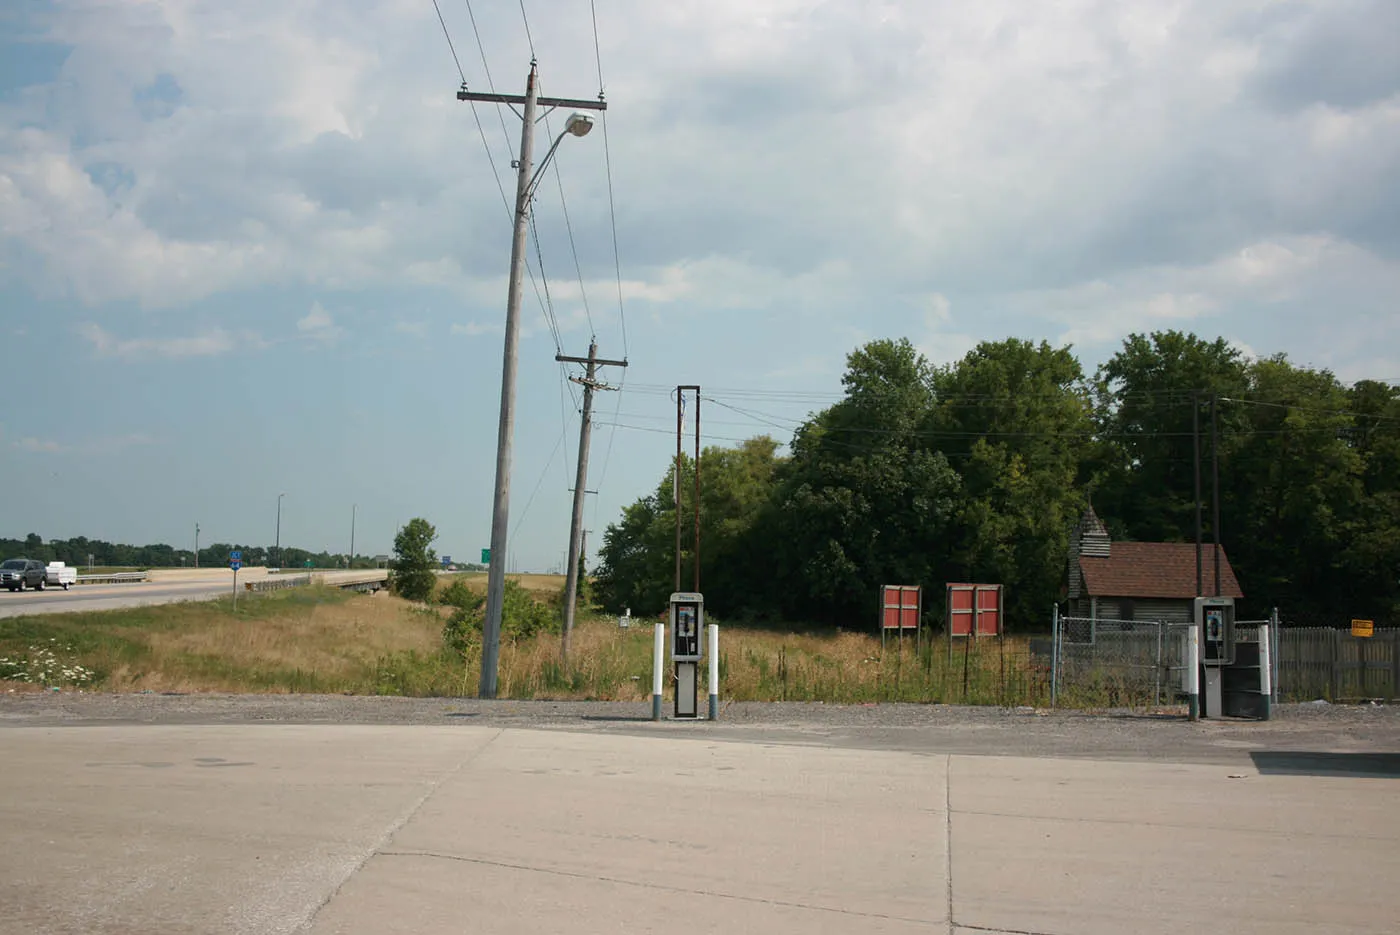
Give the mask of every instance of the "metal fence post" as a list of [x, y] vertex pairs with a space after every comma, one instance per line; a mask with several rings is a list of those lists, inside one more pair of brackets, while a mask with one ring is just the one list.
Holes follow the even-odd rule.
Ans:
[[1270, 619], [1271, 663], [1273, 667], [1272, 678], [1272, 695], [1271, 700], [1274, 704], [1280, 701], [1280, 670], [1281, 660], [1279, 651], [1281, 642], [1278, 608], [1276, 607], [1271, 610]]
[[1163, 627], [1166, 625], [1159, 621], [1156, 625], [1157, 636], [1156, 649], [1156, 656], [1154, 670], [1154, 704], [1161, 706], [1161, 689], [1163, 638]]
[[1060, 651], [1060, 631], [1059, 610], [1057, 602], [1052, 608], [1052, 654], [1051, 693], [1051, 707], [1057, 706]]

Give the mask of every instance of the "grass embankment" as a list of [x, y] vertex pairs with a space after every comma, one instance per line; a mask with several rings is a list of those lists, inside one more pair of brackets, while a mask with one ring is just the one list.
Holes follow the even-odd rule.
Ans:
[[[4, 681], [6, 689], [33, 689], [38, 683], [105, 691], [167, 691], [286, 692], [471, 696], [477, 692], [480, 645], [469, 647], [465, 657], [444, 649], [442, 630], [450, 608], [418, 606], [385, 594], [369, 596], [315, 587], [241, 597], [235, 613], [227, 601], [174, 604], [106, 612], [34, 616], [0, 620], [1, 680], [26, 672], [26, 682]], [[943, 640], [926, 641], [920, 652], [909, 638], [900, 650], [892, 639], [882, 654], [879, 636], [836, 631], [784, 632], [735, 625], [721, 627], [721, 696], [726, 700], [862, 702], [898, 701], [1020, 705], [1049, 703], [1048, 671], [1033, 662], [1024, 637], [949, 648]], [[558, 633], [545, 633], [501, 645], [499, 695], [508, 698], [646, 700], [651, 692], [652, 628], [643, 621], [623, 631], [613, 618], [590, 617], [576, 627], [570, 665], [560, 663]], [[554, 575], [522, 582], [534, 597], [548, 599], [558, 586]], [[473, 587], [484, 586], [484, 576], [467, 576]], [[87, 671], [91, 676], [74, 678], [63, 674]]]

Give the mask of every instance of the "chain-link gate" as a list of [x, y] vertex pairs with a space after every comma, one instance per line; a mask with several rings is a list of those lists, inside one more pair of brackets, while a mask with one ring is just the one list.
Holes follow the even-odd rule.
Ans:
[[[1150, 708], [1184, 703], [1188, 634], [1193, 624], [1184, 621], [1130, 620], [1058, 616], [1054, 618], [1051, 669], [1051, 703], [1077, 707]], [[1277, 688], [1279, 627], [1276, 619], [1235, 622], [1236, 640], [1258, 640], [1259, 625], [1270, 624], [1272, 684]]]
[[1149, 708], [1176, 703], [1183, 690], [1190, 623], [1178, 622], [1069, 617], [1057, 617], [1052, 650], [1052, 703], [1081, 707]]

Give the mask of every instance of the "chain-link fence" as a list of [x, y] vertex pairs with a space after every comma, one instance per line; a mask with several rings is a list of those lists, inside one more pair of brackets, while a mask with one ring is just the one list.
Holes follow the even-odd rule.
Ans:
[[1175, 703], [1182, 690], [1190, 624], [1178, 622], [1059, 617], [1052, 647], [1052, 696], [1056, 704], [1079, 707], [1150, 708]]
[[[1189, 632], [1193, 624], [1184, 621], [1128, 620], [1056, 616], [1051, 645], [1051, 703], [1071, 707], [1105, 707], [1147, 709], [1184, 704]], [[1235, 621], [1236, 641], [1247, 642], [1258, 640], [1259, 626], [1270, 623], [1272, 683], [1277, 694], [1279, 663], [1279, 628], [1276, 620]]]

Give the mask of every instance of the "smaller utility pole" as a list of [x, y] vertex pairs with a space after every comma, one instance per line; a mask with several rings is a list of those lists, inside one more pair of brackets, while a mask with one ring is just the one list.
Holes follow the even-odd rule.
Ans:
[[355, 524], [357, 509], [357, 504], [352, 504], [352, 521], [350, 541], [350, 550], [349, 561], [347, 567], [353, 568], [353, 563], [355, 555], [355, 548], [354, 544], [355, 536]]
[[683, 403], [685, 391], [693, 391], [696, 399], [695, 473], [695, 564], [694, 575], [695, 591], [699, 592], [699, 550], [700, 542], [699, 519], [699, 501], [700, 489], [699, 476], [700, 430], [699, 423], [700, 385], [678, 385], [676, 390], [677, 408], [677, 442], [673, 484], [676, 520], [674, 589], [677, 593], [681, 590], [682, 570], [682, 547], [681, 514], [682, 503], [681, 482], [684, 410]]
[[585, 358], [556, 355], [556, 361], [585, 364], [586, 369], [584, 378], [570, 377], [572, 381], [583, 385], [584, 393], [568, 555], [566, 559], [566, 578], [561, 655], [564, 660], [568, 658], [572, 629], [574, 624], [579, 578], [579, 564], [582, 552], [582, 534], [584, 499], [586, 493], [589, 451], [590, 447], [593, 394], [596, 389], [614, 389], [596, 380], [598, 366], [610, 366], [627, 367], [627, 360], [606, 360], [598, 358], [596, 340], [589, 344], [589, 356]]
[[200, 526], [196, 522], [195, 527], [194, 558], [194, 567], [199, 568], [199, 542]]
[[1214, 549], [1214, 596], [1221, 597], [1221, 570], [1220, 497], [1219, 474], [1217, 412], [1218, 396], [1212, 395], [1210, 403], [1212, 478], [1212, 529]]
[[1202, 525], [1202, 491], [1199, 416], [1199, 393], [1193, 391], [1191, 396], [1192, 416], [1194, 491], [1196, 597], [1203, 597], [1202, 542], [1203, 538]]

